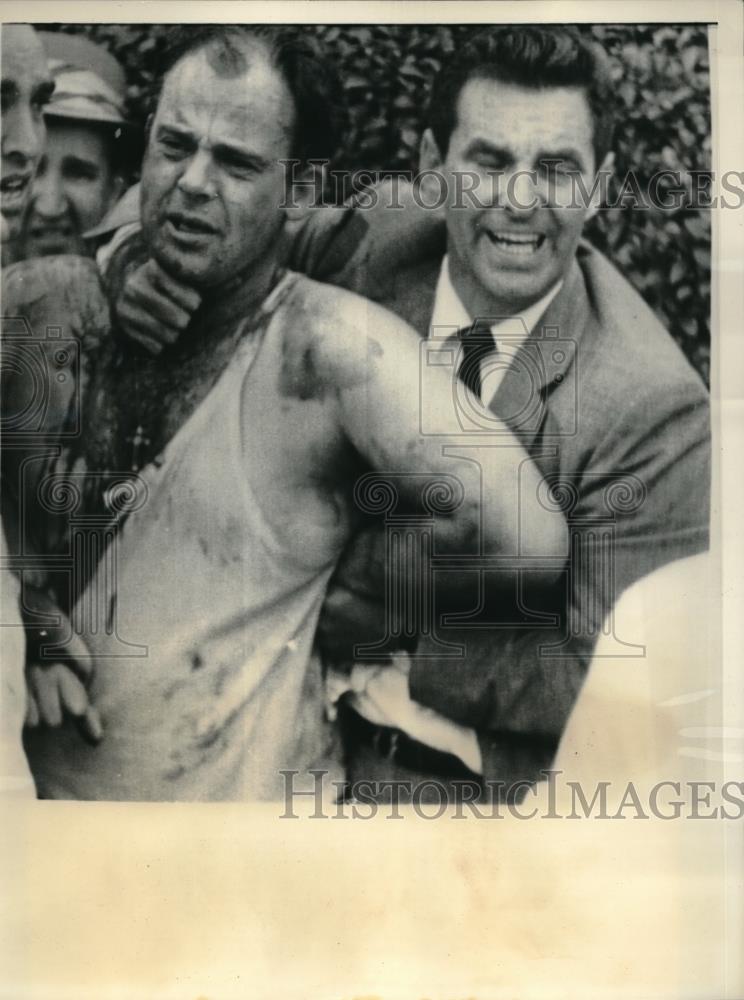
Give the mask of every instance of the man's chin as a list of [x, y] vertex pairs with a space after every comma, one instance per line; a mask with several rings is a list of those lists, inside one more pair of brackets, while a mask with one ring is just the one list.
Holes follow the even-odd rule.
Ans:
[[513, 315], [522, 311], [540, 300], [553, 286], [560, 276], [545, 272], [541, 268], [540, 272], [512, 271], [502, 270], [495, 274], [489, 269], [486, 273], [481, 275], [481, 283], [493, 302], [501, 303], [504, 316]]
[[177, 281], [190, 286], [198, 290], [209, 282], [209, 273], [203, 262], [195, 255], [186, 254], [168, 247], [156, 246], [152, 247], [152, 256], [164, 271]]

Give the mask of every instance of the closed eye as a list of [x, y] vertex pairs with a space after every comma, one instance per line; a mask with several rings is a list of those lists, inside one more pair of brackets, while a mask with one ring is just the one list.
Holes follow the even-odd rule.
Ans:
[[561, 175], [563, 176], [576, 174], [581, 172], [581, 168], [577, 161], [570, 157], [565, 157], [558, 156], [554, 157], [547, 157], [539, 161], [537, 165], [539, 173], [545, 176]]
[[509, 160], [505, 157], [485, 154], [473, 157], [473, 162], [482, 169], [492, 171], [503, 171], [509, 168]]
[[480, 138], [476, 139], [468, 144], [464, 154], [466, 159], [482, 170], [501, 171], [507, 170], [513, 162], [513, 156], [510, 150]]
[[215, 159], [222, 167], [235, 177], [242, 178], [247, 178], [261, 171], [265, 166], [264, 161], [244, 154], [239, 151], [227, 146], [221, 146], [214, 150]]
[[193, 143], [185, 136], [162, 128], [158, 133], [157, 138], [158, 145], [162, 153], [169, 159], [179, 159], [185, 157], [192, 151]]

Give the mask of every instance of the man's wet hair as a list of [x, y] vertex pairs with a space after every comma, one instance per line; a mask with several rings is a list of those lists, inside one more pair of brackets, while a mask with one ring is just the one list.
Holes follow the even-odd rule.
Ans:
[[173, 31], [163, 55], [160, 86], [177, 63], [186, 56], [207, 49], [210, 65], [220, 75], [237, 77], [246, 71], [251, 46], [260, 46], [269, 57], [271, 64], [283, 78], [293, 99], [295, 116], [290, 156], [304, 164], [313, 159], [331, 160], [337, 152], [343, 119], [343, 106], [338, 102], [343, 90], [331, 59], [326, 56], [317, 40], [307, 27], [275, 25], [186, 25]]
[[511, 25], [492, 28], [480, 27], [455, 49], [434, 80], [430, 98], [426, 123], [431, 129], [442, 156], [446, 156], [451, 136], [457, 125], [457, 105], [462, 88], [471, 80], [492, 80], [540, 91], [555, 87], [574, 87], [584, 90], [593, 119], [593, 143], [596, 165], [599, 166], [611, 147], [614, 129], [614, 96], [608, 57], [599, 44], [581, 35], [577, 30], [561, 26]]

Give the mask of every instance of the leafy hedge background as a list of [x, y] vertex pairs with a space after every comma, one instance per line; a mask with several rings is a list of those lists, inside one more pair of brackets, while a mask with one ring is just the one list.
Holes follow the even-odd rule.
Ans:
[[[619, 125], [615, 144], [617, 180], [633, 169], [643, 191], [652, 175], [665, 168], [680, 171], [682, 183], [690, 185], [689, 171], [711, 169], [708, 38], [705, 25], [594, 25], [581, 27], [603, 44], [612, 58]], [[336, 60], [343, 81], [347, 120], [342, 152], [334, 165], [337, 169], [380, 171], [415, 169], [422, 116], [430, 81], [445, 56], [471, 27], [454, 25], [309, 25], [306, 29], [321, 37]], [[710, 212], [691, 208], [638, 210], [628, 206], [603, 210], [588, 226], [588, 236], [614, 261], [662, 319], [706, 382], [709, 377], [710, 337]], [[144, 120], [152, 105], [163, 47], [176, 25], [44, 25], [45, 29], [81, 32], [106, 45], [120, 60], [128, 73], [130, 110], [135, 119]]]

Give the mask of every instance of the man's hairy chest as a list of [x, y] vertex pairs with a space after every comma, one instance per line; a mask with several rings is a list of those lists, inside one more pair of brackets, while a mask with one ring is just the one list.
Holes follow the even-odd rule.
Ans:
[[259, 335], [259, 329], [238, 323], [210, 327], [206, 318], [191, 328], [182, 342], [153, 358], [137, 346], [114, 335], [90, 357], [88, 378], [84, 398], [84, 457], [86, 468], [92, 471], [109, 472], [136, 471], [160, 455], [168, 443], [201, 405], [231, 361], [241, 337]]

